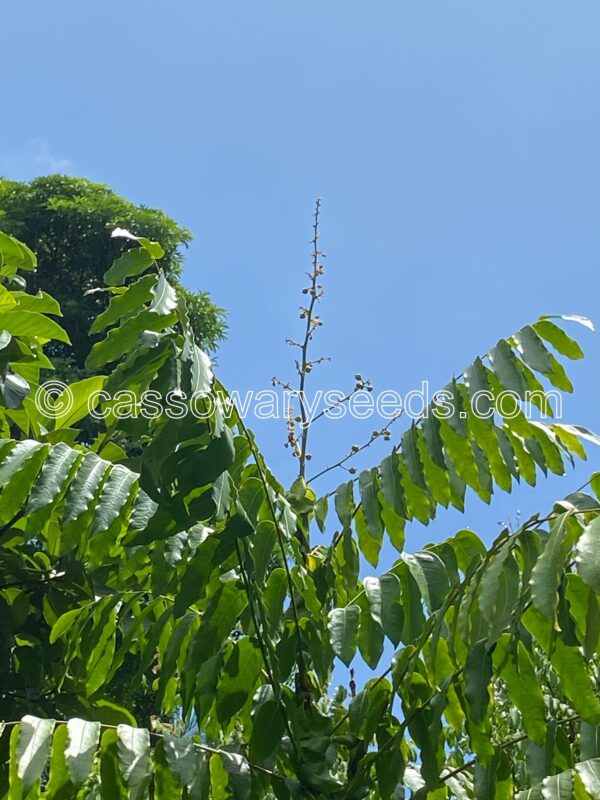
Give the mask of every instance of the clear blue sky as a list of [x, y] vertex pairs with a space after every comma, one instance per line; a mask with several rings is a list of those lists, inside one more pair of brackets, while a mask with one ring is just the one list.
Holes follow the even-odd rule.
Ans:
[[[597, 1], [518, 0], [433, 2], [310, 0], [299, 2], [219, 2], [134, 0], [96, 3], [67, 0], [53, 4], [23, 0], [3, 8], [2, 128], [0, 174], [24, 179], [58, 169], [104, 182], [136, 201], [162, 208], [195, 233], [184, 273], [190, 287], [207, 289], [230, 313], [230, 335], [219, 356], [222, 380], [239, 390], [268, 388], [271, 375], [291, 375], [291, 354], [283, 338], [299, 335], [298, 305], [308, 261], [312, 204], [317, 193], [323, 197], [322, 244], [328, 255], [322, 335], [316, 352], [334, 356], [312, 386], [348, 388], [357, 370], [372, 378], [376, 387], [408, 391], [427, 378], [436, 387], [497, 340], [544, 313], [580, 313], [600, 321], [599, 293], [600, 237], [600, 6]], [[489, 509], [471, 496], [466, 521], [488, 540], [496, 534], [498, 521], [541, 509], [585, 480], [591, 468], [600, 468], [600, 455], [593, 452], [589, 463], [564, 479], [550, 479], [537, 494], [528, 489], [497, 497]], [[572, 368], [577, 394], [566, 403], [566, 418], [600, 430], [597, 389], [600, 360], [599, 338], [580, 330], [588, 359]], [[374, 424], [324, 423], [312, 464], [329, 462], [369, 435]], [[260, 424], [258, 438], [277, 472], [292, 476], [282, 423]], [[411, 525], [406, 546], [412, 549], [465, 525], [456, 513], [442, 513], [430, 530]], [[377, 463], [382, 451], [368, 455], [363, 464]]]

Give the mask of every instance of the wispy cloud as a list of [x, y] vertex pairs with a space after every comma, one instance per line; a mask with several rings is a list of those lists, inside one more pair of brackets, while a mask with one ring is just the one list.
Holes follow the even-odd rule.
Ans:
[[58, 173], [70, 173], [73, 169], [73, 164], [71, 160], [56, 152], [46, 137], [39, 135], [25, 142], [17, 149], [10, 152], [0, 152], [0, 175], [19, 180], [28, 180], [40, 174]]
[[70, 171], [72, 164], [71, 160], [59, 156], [52, 150], [48, 140], [43, 137], [36, 137], [30, 140], [29, 144], [33, 157], [33, 162], [41, 171], [54, 172], [66, 172]]

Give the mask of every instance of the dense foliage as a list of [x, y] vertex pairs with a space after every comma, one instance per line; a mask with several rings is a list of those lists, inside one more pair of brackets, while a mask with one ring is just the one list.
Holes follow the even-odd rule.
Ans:
[[[337, 487], [330, 506], [301, 478], [287, 491], [274, 477], [194, 339], [185, 305], [162, 268], [163, 248], [153, 241], [139, 239], [105, 274], [111, 304], [93, 325], [100, 337], [86, 359], [87, 368], [104, 373], [71, 385], [73, 404], [67, 410], [64, 396], [44, 415], [34, 402], [40, 370], [50, 367], [42, 348], [51, 341], [68, 343], [53, 299], [14, 289], [17, 270], [31, 272], [36, 259], [28, 248], [0, 233], [0, 316], [3, 406], [0, 410], [0, 718], [6, 721], [0, 741], [0, 797], [203, 798], [321, 798], [327, 800], [422, 798], [600, 798], [600, 701], [598, 690], [600, 562], [600, 478], [593, 476], [589, 484], [514, 530], [503, 530], [490, 549], [468, 528], [415, 554], [404, 551], [404, 523], [415, 518], [426, 524], [442, 506], [463, 509], [467, 490], [488, 501], [494, 488], [508, 490], [522, 479], [533, 485], [548, 470], [562, 475], [573, 455], [585, 456], [580, 440], [595, 437], [583, 428], [528, 418], [523, 414], [474, 416], [470, 401], [478, 390], [526, 392], [549, 383], [568, 392], [572, 388], [559, 356], [577, 360], [583, 352], [558, 321], [546, 317], [497, 344], [449, 384], [455, 412], [445, 419], [430, 413], [410, 426], [380, 465]], [[194, 413], [146, 415], [134, 404], [148, 388], [181, 400], [195, 396]], [[333, 688], [330, 681], [336, 660], [348, 666], [360, 657], [376, 673], [365, 685]], [[79, 441], [93, 391], [106, 390], [95, 409], [105, 416], [103, 432], [90, 447]], [[375, 571], [385, 535], [400, 555], [386, 573], [360, 580], [361, 556]], [[126, 700], [139, 684], [151, 694], [158, 716], [134, 719]], [[114, 443], [120, 432], [140, 443], [138, 455], [126, 454]], [[314, 526], [328, 534], [329, 544], [314, 544]], [[380, 665], [386, 642], [395, 652], [390, 664]]]
[[29, 290], [49, 292], [59, 302], [63, 317], [63, 326], [70, 338], [70, 345], [60, 342], [50, 343], [55, 364], [65, 375], [72, 380], [74, 370], [85, 376], [84, 361], [94, 340], [90, 335], [90, 327], [95, 319], [106, 307], [108, 300], [105, 291], [87, 293], [100, 287], [106, 267], [125, 250], [126, 241], [109, 237], [112, 229], [122, 227], [160, 241], [165, 252], [161, 266], [180, 294], [185, 297], [197, 341], [204, 349], [213, 350], [225, 334], [224, 311], [212, 303], [207, 292], [191, 292], [179, 283], [182, 267], [182, 248], [187, 247], [192, 237], [190, 232], [176, 223], [160, 210], [139, 206], [120, 196], [107, 186], [84, 179], [61, 175], [49, 175], [26, 182], [0, 179], [0, 230], [17, 237], [34, 251], [38, 258], [37, 271], [29, 277]]

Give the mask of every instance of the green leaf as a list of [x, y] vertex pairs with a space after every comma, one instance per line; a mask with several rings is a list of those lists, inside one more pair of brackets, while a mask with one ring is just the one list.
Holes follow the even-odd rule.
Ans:
[[97, 493], [110, 466], [109, 462], [102, 459], [92, 452], [87, 452], [83, 459], [72, 482], [66, 497], [63, 519], [64, 523], [76, 521], [90, 506], [96, 498]]
[[16, 291], [12, 292], [12, 296], [21, 310], [33, 311], [44, 314], [50, 314], [60, 316], [62, 315], [59, 303], [50, 295], [40, 290], [35, 295], [22, 291]]
[[349, 666], [355, 654], [358, 643], [358, 635], [360, 615], [360, 607], [356, 605], [351, 605], [344, 608], [337, 608], [330, 611], [328, 626], [331, 644], [335, 655], [347, 666]]
[[52, 734], [54, 729], [55, 721], [50, 719], [41, 719], [27, 714], [22, 718], [19, 730], [19, 735], [16, 749], [17, 765], [17, 774], [23, 785], [23, 794], [27, 795], [31, 787], [40, 779], [49, 758]]
[[129, 787], [135, 787], [145, 781], [150, 774], [150, 739], [148, 730], [141, 728], [134, 728], [128, 725], [120, 724], [117, 729], [119, 764], [121, 774], [125, 783]]
[[511, 347], [505, 340], [500, 340], [497, 344], [488, 354], [493, 371], [497, 378], [503, 390], [514, 392], [522, 399], [525, 395], [527, 386], [522, 373], [517, 364], [517, 360]]
[[262, 586], [272, 557], [277, 538], [276, 528], [272, 520], [261, 520], [257, 525], [255, 534], [253, 538], [253, 551], [255, 571], [254, 578], [259, 586]]
[[378, 563], [380, 550], [382, 545], [382, 539], [374, 538], [369, 531], [366, 521], [364, 511], [362, 506], [358, 506], [354, 518], [359, 547], [361, 552], [370, 565], [375, 567]]
[[358, 636], [358, 645], [361, 656], [372, 669], [375, 669], [383, 653], [384, 641], [384, 634], [381, 626], [371, 615], [369, 603], [365, 598], [361, 596], [358, 602], [361, 611], [360, 616], [360, 624]]
[[558, 352], [567, 357], [574, 360], [583, 358], [584, 354], [581, 348], [577, 342], [566, 334], [559, 326], [547, 319], [541, 319], [532, 325], [532, 327], [538, 335], [550, 343]]
[[50, 632], [49, 640], [52, 645], [55, 642], [71, 628], [85, 609], [81, 607], [72, 609], [71, 609], [60, 616], [54, 624]]
[[590, 723], [595, 724], [600, 723], [600, 701], [598, 697], [586, 668], [584, 660], [578, 647], [565, 644], [561, 639], [557, 639], [550, 660], [561, 681], [561, 689], [569, 700], [575, 711], [581, 718]]
[[512, 646], [509, 637], [506, 633], [496, 647], [493, 657], [494, 663], [507, 687], [510, 699], [521, 713], [525, 732], [532, 741], [541, 746], [546, 740], [547, 728], [545, 713], [544, 697], [530, 655], [522, 641], [517, 642], [516, 652], [506, 652]]
[[188, 738], [181, 738], [166, 734], [164, 740], [165, 754], [169, 767], [182, 787], [188, 787], [192, 785], [196, 772], [198, 763], [197, 758], [198, 751], [192, 739]]
[[[0, 388], [5, 406], [11, 409], [16, 409], [20, 407], [23, 401], [30, 393], [30, 385], [25, 379], [18, 375], [7, 370], [6, 374], [0, 380]], [[7, 337], [10, 335], [3, 332], [2, 337]]]
[[375, 469], [361, 472], [359, 479], [359, 485], [362, 507], [367, 531], [372, 538], [381, 545], [383, 537], [383, 525], [381, 519], [381, 509], [379, 505], [377, 497], [378, 489], [378, 471]]
[[90, 776], [100, 734], [100, 723], [73, 718], [67, 722], [68, 734], [68, 742], [65, 752], [65, 759], [71, 781], [77, 788]]
[[249, 757], [251, 761], [261, 762], [267, 759], [277, 748], [285, 731], [285, 719], [281, 708], [274, 695], [273, 689], [270, 685], [266, 684], [259, 687], [254, 696], [253, 701], [252, 715], [253, 725], [249, 745]]
[[152, 292], [153, 298], [149, 309], [159, 314], [168, 314], [174, 311], [177, 306], [177, 296], [175, 290], [168, 281], [163, 271], [161, 269], [157, 284], [153, 287]]
[[363, 581], [365, 593], [368, 600], [371, 615], [375, 623], [381, 626], [385, 634], [396, 647], [401, 638], [404, 619], [403, 611], [400, 601], [400, 582], [395, 574], [384, 574], [381, 578], [373, 577], [366, 577]]
[[67, 747], [68, 733], [66, 724], [58, 724], [52, 739], [48, 784], [46, 790], [45, 800], [68, 800], [75, 795], [75, 788], [71, 782], [65, 758], [65, 751]]
[[42, 468], [41, 472], [32, 488], [27, 505], [27, 513], [33, 513], [52, 503], [65, 488], [67, 480], [76, 461], [80, 457], [79, 453], [63, 443], [58, 443], [51, 451]]
[[600, 797], [600, 759], [592, 759], [576, 764], [575, 769], [583, 784], [587, 792], [596, 800]]
[[470, 707], [471, 717], [476, 724], [482, 723], [489, 703], [489, 692], [488, 688], [492, 675], [492, 659], [486, 648], [485, 640], [480, 640], [469, 649], [465, 666], [464, 675], [465, 684], [464, 693]]
[[98, 369], [108, 363], [118, 360], [125, 354], [133, 351], [137, 345], [143, 333], [148, 332], [159, 332], [164, 330], [177, 322], [177, 315], [173, 313], [166, 315], [157, 314], [153, 311], [143, 309], [135, 315], [128, 318], [118, 327], [111, 329], [103, 340], [95, 344], [86, 359], [85, 364], [86, 368], [92, 370]]
[[352, 480], [340, 485], [336, 490], [334, 503], [336, 512], [341, 523], [344, 528], [350, 527], [354, 510], [353, 484]]
[[432, 613], [443, 604], [450, 587], [448, 575], [444, 563], [435, 553], [428, 551], [422, 551], [414, 554], [403, 553], [402, 557], [418, 585], [425, 603]]
[[[209, 762], [207, 754], [203, 752], [198, 752], [196, 758], [197, 764], [193, 782], [189, 787], [186, 800], [207, 800], [209, 793], [210, 776], [209, 769]], [[172, 800], [169, 796], [168, 800]]]
[[[192, 374], [191, 392], [193, 397], [203, 397], [210, 393], [214, 378], [210, 359], [203, 350], [201, 350], [196, 343], [189, 345], [188, 357], [191, 362]], [[184, 359], [186, 356], [186, 351], [184, 350]]]
[[[5, 288], [4, 286], [0, 285], [0, 312], [4, 312], [8, 311], [13, 308], [17, 305], [17, 301], [15, 297], [14, 298], [14, 293]], [[26, 297], [29, 295], [25, 295]]]
[[324, 495], [323, 497], [319, 498], [315, 504], [315, 519], [321, 533], [325, 533], [325, 524], [328, 512], [328, 496]]
[[115, 646], [115, 637], [117, 621], [117, 612], [115, 607], [118, 602], [118, 595], [112, 596], [108, 595], [99, 605], [93, 616], [94, 626], [91, 633], [85, 640], [82, 648], [87, 656], [86, 669], [87, 674], [85, 685], [88, 696], [94, 695], [105, 683], [108, 670], [112, 662]]
[[117, 731], [113, 729], [108, 729], [102, 734], [101, 747], [100, 770], [102, 800], [128, 800], [129, 793], [124, 783], [119, 766], [119, 751], [121, 746]]
[[281, 621], [284, 604], [288, 589], [286, 573], [284, 568], [278, 567], [271, 572], [267, 580], [266, 588], [263, 595], [263, 602], [269, 625], [269, 633], [272, 635], [277, 629]]
[[70, 427], [89, 415], [92, 410], [97, 406], [100, 399], [98, 395], [106, 380], [106, 376], [93, 376], [70, 384], [56, 400], [56, 407], [65, 409], [54, 417], [54, 429]]
[[370, 679], [366, 682], [364, 690], [358, 693], [351, 701], [349, 707], [350, 730], [368, 743], [372, 740], [383, 712], [390, 700], [392, 687], [387, 680]]
[[403, 518], [407, 517], [404, 495], [400, 478], [398, 456], [395, 452], [383, 459], [380, 466], [382, 491], [386, 501], [396, 514]]
[[34, 270], [37, 265], [37, 258], [31, 249], [15, 238], [1, 231], [0, 232], [0, 275], [12, 275], [17, 270]]
[[133, 248], [124, 252], [120, 257], [115, 260], [110, 268], [104, 275], [104, 281], [107, 285], [118, 286], [124, 284], [127, 278], [137, 276], [144, 272], [154, 263], [154, 259], [150, 253], [142, 247], [138, 248]]
[[153, 273], [142, 277], [117, 294], [112, 295], [108, 308], [95, 318], [90, 329], [90, 333], [97, 333], [114, 324], [123, 318], [137, 311], [147, 303], [151, 301], [153, 296], [153, 290], [158, 280]]
[[217, 718], [221, 724], [225, 724], [244, 707], [251, 697], [261, 670], [264, 665], [260, 651], [253, 645], [249, 639], [243, 638], [234, 644], [218, 684], [216, 695], [216, 708]]
[[572, 773], [569, 771], [554, 775], [545, 778], [542, 784], [542, 792], [541, 796], [543, 800], [572, 800], [573, 796], [573, 784]]
[[483, 616], [490, 627], [490, 640], [496, 639], [504, 629], [511, 623], [515, 607], [519, 598], [519, 587], [520, 575], [518, 566], [512, 554], [512, 542], [508, 541], [502, 548], [495, 558], [488, 566], [484, 572], [480, 583], [479, 602], [479, 607]]
[[[233, 791], [234, 800], [247, 800], [251, 792], [251, 776], [250, 767], [246, 759], [241, 754], [226, 752], [221, 752], [222, 765], [229, 776], [229, 782]], [[222, 795], [213, 794], [214, 797], [221, 797]]]
[[165, 751], [166, 747], [164, 739], [158, 741], [154, 749], [153, 757], [154, 765], [154, 800], [180, 800], [182, 793], [182, 787], [177, 781], [167, 759]]
[[[43, 448], [42, 443], [31, 440], [26, 440], [16, 444], [7, 455], [5, 450], [2, 455], [3, 457], [0, 466], [0, 488], [4, 487], [11, 481], [13, 477], [24, 465], [32, 456], [34, 453]], [[12, 444], [12, 442], [4, 440], [3, 444]]]
[[110, 474], [103, 487], [98, 504], [95, 511], [93, 529], [95, 534], [108, 530], [113, 522], [119, 517], [130, 496], [133, 487], [139, 477], [122, 465], [117, 464], [112, 467]]
[[501, 751], [495, 755], [488, 766], [477, 762], [474, 771], [474, 789], [478, 800], [510, 800], [514, 797], [511, 764], [506, 754]]
[[579, 573], [585, 582], [596, 594], [600, 594], [600, 516], [596, 516], [585, 528], [578, 542], [576, 559], [577, 567]]
[[225, 800], [231, 796], [229, 789], [229, 777], [220, 755], [214, 753], [210, 758], [209, 764], [210, 776], [211, 797], [218, 798]]
[[53, 320], [37, 312], [22, 310], [18, 308], [5, 312], [0, 312], [0, 329], [9, 333], [13, 336], [23, 336], [41, 339], [56, 340], [67, 344], [71, 344], [69, 337], [65, 330]]
[[402, 435], [402, 455], [407, 474], [411, 482], [417, 487], [425, 491], [427, 488], [424, 477], [423, 466], [421, 462], [418, 446], [418, 430], [414, 422], [409, 429]]
[[158, 242], [148, 240], [147, 238], [134, 235], [127, 230], [120, 228], [116, 228], [111, 232], [111, 237], [116, 238], [126, 238], [132, 241], [139, 242], [144, 249], [151, 255], [153, 259], [161, 259], [164, 255], [164, 250]]
[[531, 326], [526, 326], [514, 335], [514, 339], [524, 361], [534, 370], [541, 373], [548, 374], [553, 371], [553, 365], [550, 354], [539, 337]]
[[530, 582], [533, 605], [548, 619], [552, 619], [556, 610], [558, 599], [558, 590], [563, 562], [567, 547], [565, 532], [566, 515], [562, 515], [553, 522], [550, 534], [541, 555], [533, 568]]

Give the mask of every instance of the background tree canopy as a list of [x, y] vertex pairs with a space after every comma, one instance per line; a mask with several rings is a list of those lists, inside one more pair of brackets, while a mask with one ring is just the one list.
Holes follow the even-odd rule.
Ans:
[[107, 307], [108, 297], [104, 292], [85, 294], [90, 290], [101, 287], [105, 268], [127, 248], [126, 240], [110, 238], [110, 230], [122, 227], [160, 241], [165, 252], [163, 268], [173, 283], [179, 295], [185, 297], [196, 341], [206, 350], [213, 351], [226, 332], [225, 312], [211, 301], [207, 291], [192, 292], [180, 283], [184, 249], [192, 238], [190, 231], [180, 226], [160, 210], [139, 206], [120, 196], [107, 186], [84, 179], [61, 175], [48, 175], [25, 183], [0, 178], [0, 230], [17, 237], [36, 253], [38, 262], [37, 271], [27, 278], [29, 291], [47, 291], [58, 300], [63, 316], [63, 325], [73, 345], [53, 343], [50, 348], [60, 374], [63, 366], [76, 368], [81, 375], [88, 374], [82, 367], [94, 340], [90, 335], [91, 322]]

